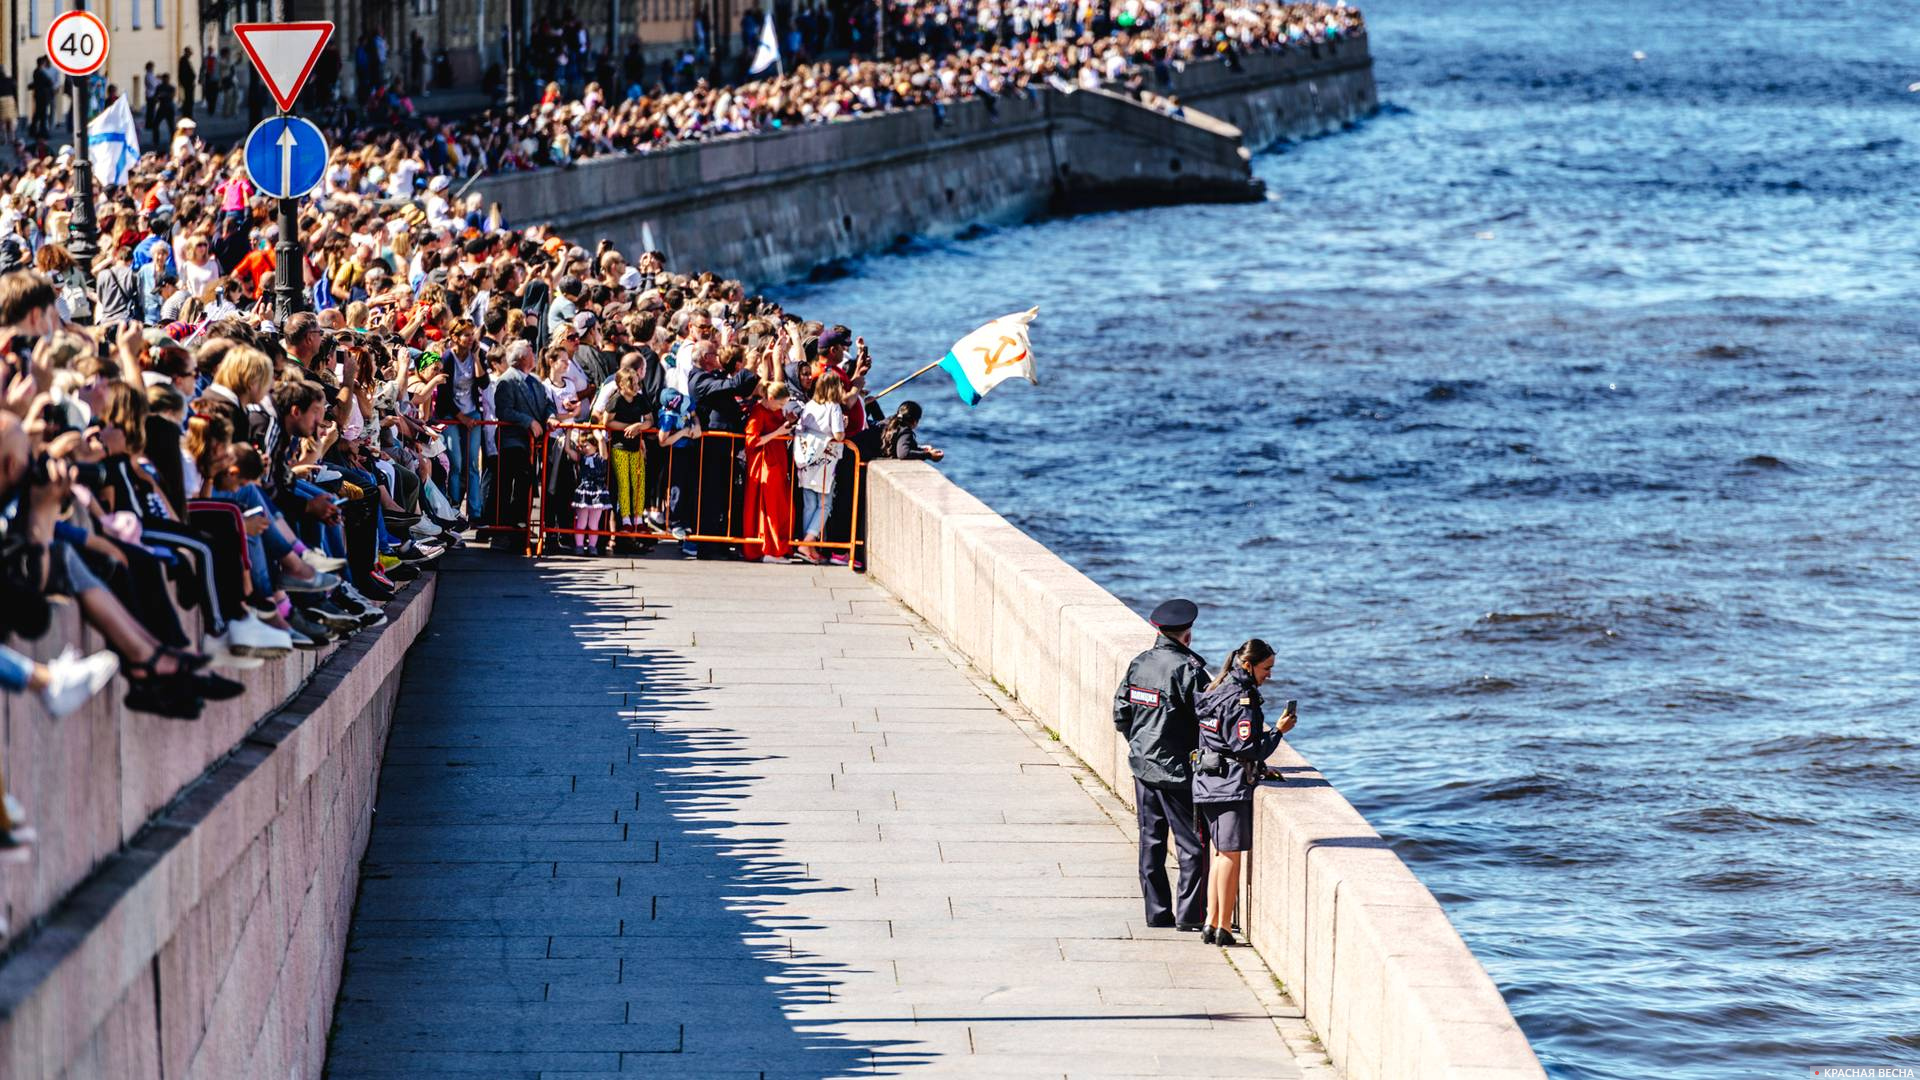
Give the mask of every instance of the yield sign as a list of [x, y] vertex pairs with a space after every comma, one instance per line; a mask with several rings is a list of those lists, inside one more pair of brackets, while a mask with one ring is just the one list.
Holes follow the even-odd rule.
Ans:
[[235, 24], [232, 29], [282, 111], [289, 113], [335, 27], [331, 22]]

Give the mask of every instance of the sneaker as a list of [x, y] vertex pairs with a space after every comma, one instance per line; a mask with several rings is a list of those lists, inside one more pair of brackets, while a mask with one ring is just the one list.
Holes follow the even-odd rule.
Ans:
[[223, 635], [208, 634], [203, 637], [203, 651], [212, 658], [210, 666], [239, 670], [252, 670], [261, 667], [265, 661], [256, 657], [239, 655], [233, 652], [228, 638]]
[[300, 554], [300, 559], [317, 572], [336, 572], [347, 565], [347, 560], [327, 555], [318, 549], [308, 548]]
[[340, 585], [342, 579], [330, 572], [317, 572], [313, 577], [304, 579], [289, 576], [282, 579], [282, 588], [291, 593], [330, 593]]
[[250, 612], [239, 619], [230, 621], [226, 637], [227, 648], [236, 656], [272, 659], [284, 656], [291, 650], [292, 644], [287, 632], [267, 624]]
[[849, 563], [849, 556], [845, 553], [837, 553], [831, 555], [829, 559], [830, 563], [835, 566], [847, 566]]
[[644, 513], [644, 521], [656, 531], [666, 528], [666, 520], [663, 514], [657, 509], [650, 509]]
[[344, 635], [358, 628], [360, 620], [329, 601], [322, 601], [301, 610], [310, 619], [319, 623], [337, 634]]
[[683, 559], [698, 559], [700, 556], [700, 551], [698, 545], [691, 543], [686, 543], [682, 542], [680, 546], [680, 552]]
[[384, 625], [388, 620], [381, 607], [361, 593], [350, 584], [343, 584], [339, 594], [341, 599], [336, 601], [336, 605], [359, 618], [359, 627], [363, 629]]
[[394, 598], [395, 590], [382, 583], [376, 571], [370, 571], [365, 576], [365, 581], [359, 588], [359, 592], [370, 602], [376, 605], [383, 606]]
[[69, 646], [55, 659], [48, 663], [50, 678], [48, 685], [40, 691], [41, 700], [49, 715], [57, 719], [72, 713], [108, 684], [119, 669], [120, 660], [116, 654], [104, 650], [83, 658]]
[[439, 536], [443, 529], [429, 519], [423, 518], [410, 526], [408, 531], [414, 538], [431, 538]]
[[332, 638], [324, 630], [303, 617], [296, 611], [288, 616], [290, 638], [295, 649], [310, 651], [324, 648]]
[[444, 553], [444, 548], [415, 541], [396, 549], [393, 553], [406, 563], [421, 563], [430, 562], [438, 558]]
[[669, 531], [674, 540], [685, 543], [690, 532], [684, 526], [675, 526]]

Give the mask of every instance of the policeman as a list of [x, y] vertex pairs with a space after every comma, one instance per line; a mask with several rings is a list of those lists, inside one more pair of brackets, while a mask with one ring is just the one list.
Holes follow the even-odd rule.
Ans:
[[[1190, 600], [1172, 599], [1156, 607], [1149, 619], [1161, 634], [1153, 647], [1134, 658], [1114, 697], [1115, 728], [1127, 739], [1130, 765], [1134, 774], [1139, 833], [1139, 869], [1148, 926], [1200, 931], [1205, 915], [1204, 895], [1207, 877], [1204, 846], [1193, 817], [1190, 755], [1196, 746], [1197, 728], [1195, 705], [1207, 681], [1205, 661], [1189, 648], [1198, 609]], [[1179, 898], [1175, 907], [1165, 868], [1168, 831], [1172, 832], [1179, 860]]]
[[1231, 946], [1236, 943], [1230, 931], [1237, 896], [1242, 854], [1251, 849], [1254, 788], [1263, 772], [1263, 762], [1279, 748], [1284, 734], [1296, 725], [1290, 702], [1276, 729], [1266, 729], [1259, 686], [1271, 679], [1275, 651], [1261, 639], [1251, 639], [1234, 651], [1220, 674], [1197, 701], [1198, 748], [1194, 756], [1193, 798], [1213, 845], [1206, 929], [1202, 939], [1209, 944]]

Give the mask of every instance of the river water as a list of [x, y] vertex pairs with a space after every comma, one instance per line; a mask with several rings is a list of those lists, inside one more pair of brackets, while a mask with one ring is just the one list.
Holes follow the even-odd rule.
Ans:
[[1296, 740], [1432, 887], [1501, 987], [1553, 1076], [1563, 1078], [1805, 1077], [1811, 1065], [1920, 1065], [1920, 572], [1915, 557], [1920, 270], [1915, 244], [1920, 135], [1920, 13], [1908, 4], [1790, 0], [1655, 2], [1378, 0], [1368, 8], [1384, 113], [1354, 130], [1258, 158], [1269, 202], [1087, 216], [908, 247], [781, 296], [868, 336], [884, 374], [906, 372], [987, 318], [1034, 304], [1042, 386], [1009, 385], [969, 412], [938, 373], [913, 389], [952, 477], [1138, 609], [1177, 593], [1204, 604], [1197, 645], [1215, 661], [1246, 635], [1266, 636], [1281, 656], [1273, 697], [1302, 700]]

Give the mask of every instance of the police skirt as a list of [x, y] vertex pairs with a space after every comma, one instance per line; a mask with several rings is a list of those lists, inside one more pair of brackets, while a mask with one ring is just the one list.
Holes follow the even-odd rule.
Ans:
[[1253, 803], [1249, 800], [1221, 803], [1195, 803], [1196, 810], [1205, 823], [1209, 840], [1217, 852], [1243, 852], [1251, 850]]

